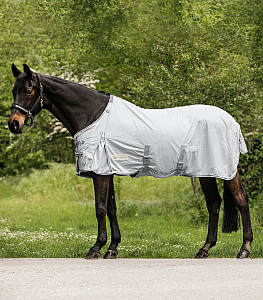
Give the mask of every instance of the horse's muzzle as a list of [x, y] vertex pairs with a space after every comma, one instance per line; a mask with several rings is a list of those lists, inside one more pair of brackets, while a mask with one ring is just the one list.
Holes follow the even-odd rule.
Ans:
[[18, 134], [22, 133], [26, 116], [21, 114], [22, 115], [15, 114], [11, 114], [11, 115], [8, 121], [8, 126], [11, 133]]

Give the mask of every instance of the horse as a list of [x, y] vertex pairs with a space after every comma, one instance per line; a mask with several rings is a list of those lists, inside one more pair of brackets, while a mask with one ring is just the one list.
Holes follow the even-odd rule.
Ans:
[[[44, 109], [48, 110], [61, 122], [74, 137], [80, 133], [85, 133], [85, 129], [96, 128], [98, 121], [107, 113], [111, 98], [110, 94], [94, 90], [79, 84], [52, 76], [35, 73], [25, 63], [23, 73], [12, 63], [12, 73], [16, 79], [12, 91], [14, 102], [11, 107], [11, 113], [8, 122], [9, 130], [15, 134], [21, 134], [25, 125], [32, 126], [35, 122], [34, 117]], [[109, 220], [111, 229], [111, 242], [103, 258], [108, 259], [115, 259], [118, 254], [117, 246], [122, 240], [117, 218], [113, 176], [119, 174], [113, 170], [104, 174], [89, 169], [79, 170], [79, 175], [93, 179], [95, 194], [95, 206], [98, 229], [97, 239], [86, 255], [85, 259], [95, 259], [99, 257], [101, 248], [106, 245], [107, 240], [106, 223], [106, 216]], [[253, 235], [249, 210], [248, 195], [242, 183], [237, 167], [231, 178], [224, 179], [224, 191], [223, 195], [224, 205], [223, 232], [229, 232], [236, 231], [239, 226], [239, 211], [242, 217], [243, 231], [243, 242], [236, 258], [250, 258], [250, 246], [253, 240]], [[222, 201], [218, 190], [216, 176], [199, 176], [200, 185], [205, 198], [209, 216], [208, 232], [205, 243], [198, 251], [194, 258], [208, 258], [209, 250], [216, 245], [217, 239], [218, 223], [220, 206]], [[149, 170], [149, 146], [145, 146], [142, 160], [145, 165], [142, 171]], [[118, 154], [113, 159], [122, 162], [128, 161], [128, 155]], [[183, 175], [180, 169], [175, 166], [170, 166], [177, 171], [171, 175]], [[75, 139], [77, 149], [82, 147], [82, 142]], [[162, 110], [147, 110], [154, 114], [162, 113]], [[112, 133], [122, 129], [117, 124]], [[173, 132], [177, 132], [177, 127], [173, 127]], [[103, 154], [107, 150], [103, 149], [99, 152]], [[142, 176], [152, 174], [142, 172]], [[111, 126], [105, 122], [105, 128]], [[231, 144], [227, 149], [231, 153]], [[201, 108], [197, 107], [196, 115]], [[207, 152], [206, 156], [211, 155]]]

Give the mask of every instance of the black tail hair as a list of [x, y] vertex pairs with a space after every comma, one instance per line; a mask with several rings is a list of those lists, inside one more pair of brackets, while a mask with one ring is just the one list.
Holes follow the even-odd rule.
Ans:
[[222, 232], [226, 233], [230, 233], [239, 229], [240, 225], [239, 215], [235, 202], [234, 198], [231, 192], [226, 183], [225, 181], [224, 184], [224, 191], [223, 195], [224, 201], [224, 210], [223, 221]]

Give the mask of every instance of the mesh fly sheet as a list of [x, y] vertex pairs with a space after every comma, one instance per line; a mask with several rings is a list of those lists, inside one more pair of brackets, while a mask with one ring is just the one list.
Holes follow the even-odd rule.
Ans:
[[111, 94], [109, 103], [100, 118], [86, 128], [75, 134], [77, 162], [76, 166], [77, 175], [86, 177], [84, 173], [90, 171], [102, 175], [130, 175], [135, 177], [150, 176], [161, 178], [176, 175], [195, 177], [214, 177], [229, 180], [235, 177], [240, 153], [247, 153], [247, 148], [238, 123], [227, 112], [214, 106], [196, 105], [164, 109], [144, 109]]

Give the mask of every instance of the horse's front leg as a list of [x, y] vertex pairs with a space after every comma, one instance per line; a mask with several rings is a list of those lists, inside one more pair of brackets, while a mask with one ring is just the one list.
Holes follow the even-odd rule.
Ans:
[[111, 230], [111, 242], [109, 247], [107, 251], [104, 256], [105, 259], [115, 259], [118, 253], [117, 248], [118, 245], [121, 241], [121, 236], [118, 224], [116, 213], [116, 206], [114, 189], [113, 178], [113, 174], [110, 179], [109, 192], [108, 197], [107, 214], [110, 222]]
[[100, 255], [100, 250], [107, 242], [106, 220], [107, 206], [109, 190], [109, 186], [111, 175], [107, 176], [95, 175], [94, 174], [93, 179], [95, 194], [95, 201], [96, 215], [98, 223], [98, 233], [97, 240], [94, 246], [90, 249], [85, 258], [87, 259], [91, 259], [98, 258]]

